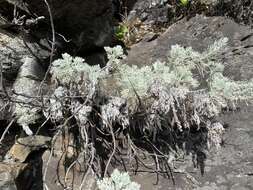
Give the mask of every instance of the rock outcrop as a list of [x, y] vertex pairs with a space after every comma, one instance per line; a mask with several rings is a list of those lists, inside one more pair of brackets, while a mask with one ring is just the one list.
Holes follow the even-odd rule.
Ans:
[[[9, 98], [13, 95], [12, 88], [16, 89], [17, 93], [23, 93], [32, 95], [36, 95], [31, 92], [24, 92], [24, 86], [27, 87], [27, 84], [33, 84], [29, 82], [32, 82], [42, 80], [46, 68], [44, 62], [49, 56], [49, 49], [43, 48], [37, 43], [27, 42], [23, 41], [20, 36], [16, 36], [4, 31], [0, 31], [0, 52], [1, 50], [0, 60], [2, 75], [2, 83], [0, 87], [1, 95], [1, 99], [0, 103], [2, 108], [0, 112], [0, 120], [9, 120], [12, 115], [11, 102], [9, 102]], [[16, 80], [16, 84], [21, 82], [25, 78], [28, 80], [26, 84], [23, 84], [23, 87], [19, 86], [19, 87], [12, 86]], [[26, 69], [25, 73], [17, 75], [20, 70], [23, 65], [23, 71]], [[32, 59], [33, 61], [25, 64], [26, 61]], [[34, 63], [37, 66], [33, 66]]]
[[7, 32], [3, 30], [0, 30], [0, 49], [1, 53], [0, 55], [0, 59], [2, 66], [3, 76], [5, 80], [7, 86], [15, 81], [17, 75], [20, 68], [23, 64], [26, 56], [27, 57], [34, 58], [34, 56], [42, 61], [48, 57], [49, 55], [49, 49], [43, 49], [39, 44], [26, 42], [22, 40], [21, 36], [16, 35]]
[[224, 52], [224, 63], [226, 67], [225, 71], [227, 75], [231, 76], [235, 79], [251, 79], [253, 67], [251, 60], [253, 59], [253, 46], [252, 48], [253, 41], [252, 30], [250, 27], [238, 24], [231, 20], [223, 17], [207, 17], [198, 15], [188, 21], [183, 20], [169, 27], [165, 33], [157, 39], [150, 41], [143, 41], [133, 46], [128, 53], [128, 58], [124, 61], [129, 64], [142, 66], [151, 64], [158, 60], [164, 61], [172, 45], [178, 44], [185, 47], [191, 47], [195, 50], [202, 52], [204, 50], [215, 41], [223, 37], [227, 37], [229, 40], [229, 47]]
[[12, 147], [9, 152], [5, 156], [5, 160], [2, 162], [0, 162], [0, 190], [22, 190], [35, 189], [39, 190], [43, 189], [42, 184], [42, 165], [43, 163], [41, 158], [42, 154], [46, 149], [50, 147], [51, 138], [43, 136], [36, 136], [32, 137], [28, 137], [17, 139], [16, 143]]
[[161, 24], [159, 25], [167, 24], [170, 20], [169, 14], [170, 8], [169, 4], [167, 0], [163, 1], [165, 0], [139, 0], [133, 1], [126, 1], [125, 4], [129, 12], [129, 17], [137, 17], [143, 22], [146, 24]]
[[[49, 8], [51, 12], [54, 22], [55, 29], [57, 33], [57, 37], [61, 39], [61, 42], [64, 42], [62, 35], [73, 43], [79, 51], [89, 50], [107, 45], [111, 42], [112, 34], [112, 4], [111, 0], [106, 0], [102, 1], [96, 0], [92, 1], [88, 0], [79, 1], [81, 0], [74, 0], [48, 1], [49, 7], [47, 7], [45, 1], [35, 0], [35, 1], [11, 0], [7, 0], [7, 2], [17, 6], [24, 13], [29, 17], [36, 19], [36, 15], [40, 17], [43, 16], [45, 17], [43, 23], [48, 25], [48, 32], [50, 29], [50, 23]], [[0, 1], [0, 6], [4, 5], [6, 1]], [[51, 34], [49, 32], [45, 34], [47, 35]]]

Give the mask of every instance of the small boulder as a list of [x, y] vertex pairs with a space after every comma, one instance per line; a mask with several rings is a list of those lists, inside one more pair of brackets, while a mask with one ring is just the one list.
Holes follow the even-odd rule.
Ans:
[[28, 164], [20, 163], [2, 163], [4, 162], [0, 163], [0, 189], [3, 190], [16, 190], [21, 189], [16, 186], [16, 181], [18, 177], [19, 177], [22, 172], [27, 169]]
[[9, 151], [6, 156], [5, 156], [7, 160], [11, 160], [19, 162], [25, 162], [28, 157], [32, 152], [41, 150], [46, 149], [48, 149], [50, 146], [51, 137], [41, 136], [28, 136], [30, 137], [21, 138], [17, 139], [15, 143]]

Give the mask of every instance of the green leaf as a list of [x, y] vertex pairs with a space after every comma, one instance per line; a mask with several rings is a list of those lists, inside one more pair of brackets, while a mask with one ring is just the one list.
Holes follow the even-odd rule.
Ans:
[[183, 6], [187, 6], [189, 4], [189, 0], [180, 0], [180, 4]]
[[115, 33], [116, 37], [120, 40], [123, 40], [126, 35], [129, 31], [127, 27], [128, 26], [122, 25], [120, 25], [116, 28]]

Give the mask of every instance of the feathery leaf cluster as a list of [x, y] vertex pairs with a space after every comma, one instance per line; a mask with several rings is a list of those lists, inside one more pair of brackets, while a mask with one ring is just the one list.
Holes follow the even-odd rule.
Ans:
[[135, 182], [131, 182], [130, 177], [127, 172], [123, 173], [119, 173], [121, 172], [117, 169], [115, 169], [112, 173], [110, 178], [107, 178], [107, 177], [97, 181], [98, 186], [99, 190], [138, 190], [140, 189], [140, 185]]

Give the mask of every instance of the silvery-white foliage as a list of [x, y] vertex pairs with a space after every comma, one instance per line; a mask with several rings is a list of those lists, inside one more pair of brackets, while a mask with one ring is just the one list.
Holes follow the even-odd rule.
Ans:
[[81, 102], [76, 101], [72, 101], [71, 103], [72, 113], [79, 123], [80, 125], [85, 126], [89, 120], [90, 113], [92, 112], [92, 106], [83, 104], [79, 103]]
[[[158, 81], [154, 82], [149, 90], [149, 92], [154, 98], [154, 100], [151, 106], [151, 113], [153, 113], [149, 119], [151, 123], [159, 123], [154, 115], [158, 113], [158, 114], [166, 117], [166, 116], [170, 111], [173, 115], [174, 121], [177, 125], [178, 129], [181, 130], [190, 126], [189, 122], [187, 121], [186, 116], [187, 112], [183, 112], [187, 95], [189, 91], [188, 89], [182, 88], [166, 88], [164, 84]], [[177, 112], [178, 107], [182, 110], [181, 112], [186, 114], [182, 116], [185, 117], [185, 121], [180, 121], [179, 116]]]
[[178, 104], [179, 105], [181, 100], [185, 100], [186, 98], [186, 96], [189, 92], [189, 90], [185, 88], [166, 88], [161, 82], [157, 81], [155, 81], [152, 85], [149, 90], [149, 92], [154, 98], [155, 96], [155, 100], [152, 105], [152, 108], [157, 110], [159, 109], [161, 113], [167, 114], [172, 108], [174, 104]]
[[[52, 75], [52, 79], [56, 84], [56, 88], [53, 93], [49, 99], [49, 108], [44, 112], [46, 117], [50, 115], [52, 119], [59, 121], [64, 118], [63, 114], [64, 110], [68, 109], [68, 107], [72, 107], [76, 102], [71, 101], [75, 99], [73, 99], [67, 103], [66, 100], [70, 100], [70, 97], [81, 96], [88, 100], [92, 100], [96, 93], [97, 88], [98, 80], [104, 77], [107, 72], [99, 67], [99, 65], [91, 66], [87, 64], [83, 58], [77, 57], [73, 57], [66, 53], [62, 55], [62, 59], [55, 60], [52, 64], [50, 72]], [[88, 113], [81, 113], [85, 107], [83, 104], [84, 107], [79, 110], [77, 114], [82, 114], [77, 116], [80, 120], [84, 122], [85, 118]], [[66, 98], [63, 97], [68, 97], [68, 99]]]
[[249, 81], [234, 81], [222, 75], [222, 73], [215, 73], [213, 76], [211, 86], [210, 94], [213, 99], [224, 107], [226, 107], [228, 102], [247, 101], [252, 101], [253, 99], [253, 78]]
[[202, 53], [195, 51], [190, 47], [185, 48], [179, 45], [175, 45], [171, 47], [171, 51], [169, 53], [168, 59], [168, 63], [172, 64], [175, 69], [183, 67], [187, 70], [191, 72], [192, 72], [193, 69], [197, 69], [200, 75], [204, 78], [204, 75], [212, 75], [212, 72], [222, 72], [224, 68], [222, 64], [220, 63], [219, 58], [219, 57], [226, 46], [227, 46], [228, 38], [221, 38], [208, 47], [208, 49]]
[[[253, 80], [249, 81], [234, 81], [222, 75], [224, 67], [220, 60], [220, 56], [228, 41], [228, 38], [222, 38], [216, 41], [201, 53], [194, 50], [190, 47], [185, 48], [179, 45], [172, 46], [167, 58], [167, 62], [156, 61], [154, 64], [142, 67], [135, 65], [130, 66], [126, 64], [121, 64], [121, 60], [125, 58], [122, 47], [118, 46], [113, 48], [105, 47], [108, 58], [107, 67], [102, 69], [98, 66], [90, 66], [86, 64], [84, 59], [78, 57], [74, 58], [67, 54], [63, 54], [63, 58], [53, 62], [51, 72], [53, 79], [64, 85], [69, 84], [73, 82], [81, 87], [70, 95], [82, 95], [92, 103], [98, 97], [98, 80], [101, 79], [105, 80], [112, 73], [116, 82], [115, 85], [120, 91], [120, 97], [105, 97], [109, 99], [107, 103], [100, 107], [104, 126], [117, 122], [121, 124], [125, 127], [129, 126], [128, 109], [127, 101], [135, 98], [139, 96], [143, 102], [148, 98], [153, 99], [149, 105], [148, 110], [150, 114], [148, 117], [149, 123], [159, 126], [162, 119], [157, 116], [165, 117], [167, 113], [172, 115], [172, 125], [176, 124], [180, 130], [195, 125], [199, 126], [220, 113], [222, 108], [228, 106], [229, 102], [235, 102], [240, 100], [249, 101], [253, 101]], [[71, 107], [81, 108], [76, 113], [75, 117], [82, 123], [86, 123], [92, 107], [91, 105], [71, 101]], [[60, 117], [59, 113], [54, 116]], [[56, 105], [56, 102], [51, 102]], [[55, 110], [59, 109], [60, 105], [59, 106]]]
[[15, 110], [15, 114], [17, 119], [17, 123], [22, 126], [23, 129], [27, 135], [33, 135], [33, 133], [29, 127], [30, 124], [34, 124], [40, 117], [40, 115], [38, 113], [39, 109], [35, 107], [29, 106], [27, 104], [27, 106], [20, 104], [16, 104]]
[[118, 45], [112, 48], [110, 47], [106, 47], [104, 48], [107, 54], [108, 61], [107, 63], [107, 67], [112, 67], [112, 68], [116, 66], [116, 67], [119, 66], [120, 63], [122, 59], [124, 59], [126, 56], [124, 54], [123, 48], [120, 46]]
[[178, 45], [173, 45], [169, 53], [167, 62], [156, 61], [153, 65], [149, 66], [145, 66], [140, 68], [136, 65], [130, 66], [126, 64], [123, 64], [118, 68], [119, 72], [119, 83], [122, 87], [122, 96], [126, 98], [134, 95], [136, 91], [140, 97], [146, 96], [149, 88], [155, 80], [160, 80], [165, 83], [167, 87], [186, 88], [191, 89], [195, 89], [199, 87], [199, 81], [194, 77], [193, 70], [198, 70], [200, 76], [205, 80], [207, 74], [208, 74], [207, 78], [211, 77], [213, 73], [222, 72], [224, 68], [222, 64], [218, 60], [218, 56], [221, 52], [222, 48], [227, 45], [227, 38], [222, 38], [209, 47], [205, 52], [201, 53], [195, 51], [190, 47], [185, 48]]
[[74, 83], [78, 84], [82, 83], [83, 80], [88, 80], [92, 83], [96, 84], [99, 78], [103, 76], [104, 75], [104, 71], [97, 65], [91, 66], [87, 64], [83, 58], [79, 57], [73, 57], [66, 53], [62, 55], [62, 59], [58, 59], [53, 62], [52, 65], [50, 72], [52, 75], [52, 80], [55, 81], [62, 83], [60, 84], [69, 85], [70, 83]]
[[124, 64], [119, 67], [119, 77], [118, 82], [119, 84], [122, 88], [121, 94], [123, 98], [135, 97], [135, 90], [140, 97], [145, 96], [148, 88], [151, 84], [153, 79], [152, 76], [153, 74], [151, 68], [152, 67], [146, 66], [139, 68], [135, 65], [131, 66]]
[[200, 115], [204, 117], [211, 118], [212, 118], [219, 115], [221, 108], [225, 105], [217, 104], [215, 103], [209, 93], [205, 88], [204, 90], [202, 90], [196, 91], [192, 93], [193, 100], [192, 104], [194, 107], [194, 111], [195, 111]]
[[129, 115], [127, 105], [127, 103], [125, 99], [118, 97], [111, 97], [108, 101], [108, 103], [101, 106], [101, 113], [103, 121], [104, 126], [107, 126], [117, 122], [119, 123], [125, 128], [129, 126]]
[[131, 66], [125, 65], [121, 65], [119, 69], [120, 74], [119, 77], [119, 82], [122, 87], [122, 91], [121, 93], [123, 97], [127, 98], [135, 95], [135, 90], [140, 97], [146, 96], [148, 90], [155, 80], [159, 80], [163, 82], [167, 87], [179, 87], [181, 88], [190, 87], [192, 88], [197, 86], [198, 84], [197, 80], [193, 78], [193, 74], [192, 74], [190, 69], [186, 67], [182, 66], [174, 67], [173, 66], [163, 62], [158, 61], [150, 66], [146, 66], [139, 68], [135, 65]]
[[224, 127], [223, 126], [220, 122], [217, 122], [207, 125], [208, 129], [208, 146], [210, 149], [211, 145], [215, 147], [217, 149], [219, 149], [222, 143], [222, 137], [225, 131]]
[[101, 180], [99, 180], [97, 181], [97, 185], [99, 190], [140, 190], [140, 186], [138, 183], [134, 182], [131, 181], [129, 174], [125, 172], [123, 173], [122, 173], [117, 169], [115, 169], [109, 178], [106, 177]]
[[[136, 92], [141, 97], [152, 95], [157, 97], [154, 92], [159, 92], [159, 101], [155, 100], [153, 107], [160, 107], [160, 112], [163, 110], [165, 114], [172, 108], [174, 103], [186, 101], [185, 96], [191, 97], [193, 104], [191, 104], [193, 112], [193, 120], [199, 123], [200, 119], [199, 115], [210, 117], [217, 116], [220, 112], [221, 108], [226, 107], [230, 101], [235, 102], [239, 100], [248, 101], [253, 100], [253, 80], [249, 81], [234, 81], [223, 76], [224, 67], [220, 60], [219, 56], [226, 47], [228, 40], [227, 38], [221, 38], [208, 47], [207, 50], [200, 53], [194, 50], [190, 47], [185, 48], [178, 45], [173, 45], [168, 55], [167, 63], [158, 61], [152, 65], [139, 68], [136, 66], [121, 65], [119, 69], [120, 74], [118, 82], [122, 87], [121, 96], [127, 98], [134, 97]], [[155, 81], [159, 81], [162, 83], [153, 85]], [[152, 90], [150, 92], [150, 86]]]
[[56, 88], [53, 93], [49, 99], [47, 104], [48, 108], [44, 111], [44, 115], [47, 117], [49, 117], [56, 121], [60, 121], [64, 118], [63, 111], [64, 106], [66, 106], [66, 98], [64, 97], [68, 96], [68, 90], [64, 87], [60, 86]]

